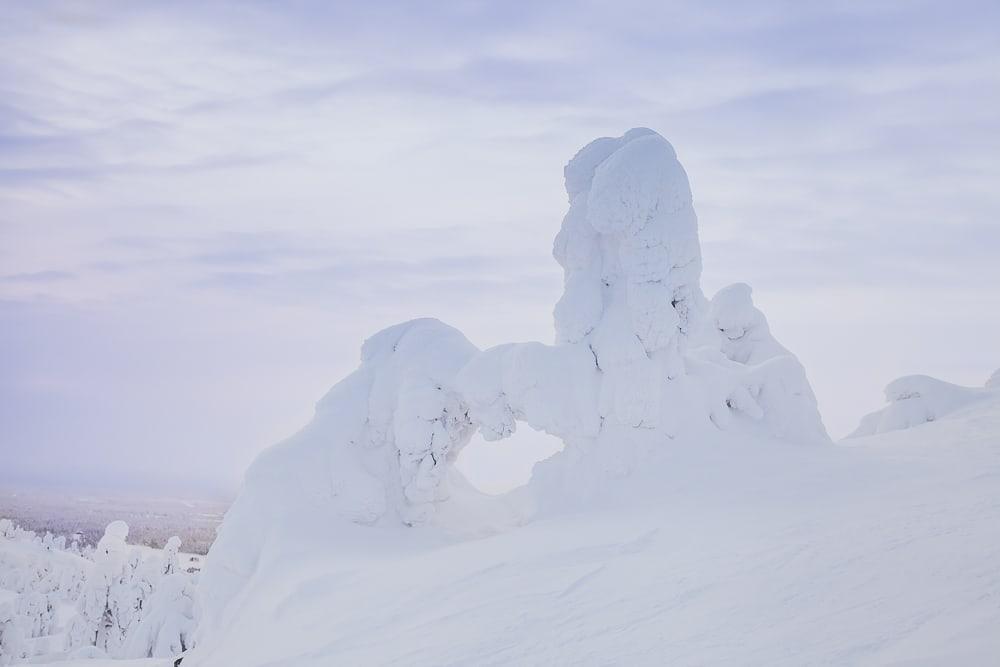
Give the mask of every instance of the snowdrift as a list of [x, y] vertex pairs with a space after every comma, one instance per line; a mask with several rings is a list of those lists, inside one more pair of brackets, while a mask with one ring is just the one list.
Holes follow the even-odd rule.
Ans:
[[244, 591], [234, 621], [184, 660], [195, 665], [400, 665], [546, 665], [557, 664], [698, 665], [969, 665], [992, 664], [1000, 651], [1000, 609], [1000, 400], [991, 398], [951, 418], [910, 429], [850, 440], [851, 446], [806, 447], [762, 437], [734, 438], [724, 430], [701, 442], [661, 447], [623, 481], [630, 493], [572, 512], [552, 512], [516, 529], [477, 539], [445, 539], [426, 526], [391, 536], [369, 527], [366, 545], [313, 525], [309, 552], [286, 556], [283, 566], [263, 568]]
[[[229, 629], [250, 623], [248, 605], [292, 567], [308, 569], [309, 562], [364, 553], [364, 560], [465, 536], [495, 532], [552, 514], [617, 502], [643, 488], [627, 480], [642, 471], [665, 483], [673, 451], [733, 441], [745, 446], [780, 441], [799, 447], [830, 444], [804, 371], [794, 356], [774, 339], [746, 284], [730, 286], [709, 300], [700, 290], [701, 256], [696, 216], [687, 176], [669, 142], [649, 129], [634, 129], [619, 138], [600, 138], [580, 150], [564, 169], [569, 208], [554, 242], [553, 255], [565, 272], [565, 290], [555, 307], [555, 343], [515, 343], [481, 351], [454, 328], [432, 319], [414, 320], [380, 331], [362, 345], [360, 368], [335, 386], [317, 405], [315, 419], [296, 435], [262, 454], [248, 471], [242, 491], [223, 522], [201, 578], [199, 643], [209, 647], [190, 656], [192, 664], [237, 664], [213, 659], [211, 647], [226, 644]], [[476, 430], [487, 440], [503, 439], [525, 425], [563, 439], [566, 449], [537, 468], [527, 489], [498, 499], [477, 494], [451, 465]], [[425, 577], [422, 567], [407, 570], [413, 584]]]

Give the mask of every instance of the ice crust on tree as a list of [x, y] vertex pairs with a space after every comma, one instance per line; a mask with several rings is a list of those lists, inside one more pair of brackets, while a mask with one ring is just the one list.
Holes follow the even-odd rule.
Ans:
[[457, 330], [430, 318], [406, 322], [378, 332], [362, 345], [360, 366], [319, 401], [313, 421], [295, 436], [260, 455], [247, 472], [243, 489], [224, 520], [200, 581], [203, 637], [224, 625], [249, 581], [276, 564], [304, 533], [322, 529], [356, 536], [352, 525], [378, 530], [447, 522], [455, 509], [483, 501], [451, 465], [477, 429], [487, 441], [505, 439], [520, 423], [563, 439], [565, 450], [537, 468], [527, 491], [539, 508], [569, 502], [638, 467], [655, 466], [656, 456], [673, 446], [692, 446], [725, 430], [809, 444], [829, 442], [804, 370], [794, 356], [774, 339], [746, 284], [727, 287], [708, 302], [700, 286], [702, 264], [697, 221], [688, 178], [671, 145], [654, 131], [639, 127], [617, 138], [598, 138], [579, 151], [564, 169], [569, 208], [554, 242], [553, 255], [564, 271], [564, 293], [554, 308], [555, 344], [515, 343], [480, 351]]
[[888, 405], [863, 417], [857, 429], [847, 437], [854, 438], [914, 427], [946, 417], [966, 407], [990, 398], [1000, 398], [1000, 369], [992, 374], [982, 387], [965, 387], [924, 375], [905, 376], [892, 381], [885, 389], [885, 397]]

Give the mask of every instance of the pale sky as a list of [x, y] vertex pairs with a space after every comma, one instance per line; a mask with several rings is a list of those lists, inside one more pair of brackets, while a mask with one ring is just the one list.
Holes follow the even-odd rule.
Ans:
[[[0, 21], [0, 484], [119, 486], [151, 491], [232, 490], [254, 453], [303, 426], [324, 391], [357, 365], [360, 342], [381, 327], [417, 316], [434, 316], [458, 327], [477, 345], [552, 338], [551, 309], [561, 290], [561, 272], [549, 253], [566, 207], [561, 166], [592, 138], [647, 125], [671, 140], [689, 174], [700, 221], [707, 294], [732, 281], [749, 282], [776, 335], [805, 365], [830, 433], [839, 438], [882, 402], [881, 387], [899, 375], [919, 373], [980, 386], [1000, 360], [1000, 3], [960, 2], [583, 2], [6, 3]], [[500, 484], [540, 442], [528, 435], [481, 453], [482, 478]]]

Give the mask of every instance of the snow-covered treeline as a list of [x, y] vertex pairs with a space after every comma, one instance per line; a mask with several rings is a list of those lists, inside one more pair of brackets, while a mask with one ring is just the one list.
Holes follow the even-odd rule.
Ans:
[[81, 546], [95, 546], [103, 536], [106, 526], [113, 521], [122, 520], [129, 524], [129, 544], [162, 549], [171, 536], [180, 536], [186, 553], [205, 555], [215, 537], [216, 530], [228, 506], [228, 501], [201, 498], [137, 497], [105, 490], [98, 493], [77, 489], [0, 488], [0, 516], [9, 518], [22, 528], [39, 534], [72, 535]]
[[128, 525], [121, 521], [111, 522], [96, 547], [81, 547], [77, 541], [48, 533], [41, 535], [21, 528], [8, 519], [0, 519], [0, 665], [16, 664], [27, 660], [52, 660], [71, 656], [129, 658], [175, 656], [190, 647], [194, 626], [193, 602], [195, 575], [184, 570], [179, 553], [180, 539], [173, 536], [161, 551], [127, 544]]

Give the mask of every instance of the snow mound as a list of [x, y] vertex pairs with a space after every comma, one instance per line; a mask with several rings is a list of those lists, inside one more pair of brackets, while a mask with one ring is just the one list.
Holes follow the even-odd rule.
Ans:
[[659, 491], [622, 499], [620, 505], [538, 518], [523, 527], [475, 540], [421, 541], [429, 531], [409, 529], [392, 550], [327, 543], [325, 551], [305, 553], [264, 572], [240, 601], [241, 613], [223, 635], [185, 658], [185, 666], [332, 665], [657, 665], [986, 665], [1000, 653], [1000, 483], [1000, 400], [981, 402], [951, 419], [853, 441], [851, 446], [805, 447], [717, 430], [696, 447], [660, 447], [652, 462], [630, 475], [628, 485]]
[[885, 387], [887, 406], [863, 417], [857, 429], [846, 437], [853, 438], [910, 428], [947, 417], [955, 412], [986, 399], [1000, 397], [999, 370], [990, 377], [982, 388], [961, 386], [924, 375], [914, 375], [898, 378]]
[[[829, 443], [805, 372], [795, 357], [772, 337], [764, 315], [753, 306], [749, 286], [731, 285], [708, 302], [700, 287], [701, 251], [689, 180], [670, 143], [650, 129], [635, 129], [618, 138], [601, 138], [587, 145], [566, 165], [565, 180], [570, 206], [554, 242], [553, 255], [564, 270], [566, 289], [554, 309], [556, 344], [514, 343], [481, 351], [456, 330], [429, 318], [385, 328], [362, 345], [361, 366], [318, 403], [314, 420], [298, 434], [263, 453], [247, 472], [243, 489], [222, 524], [201, 579], [202, 636], [211, 637], [220, 628], [232, 625], [242, 612], [240, 601], [313, 538], [302, 537], [318, 529], [340, 549], [353, 539], [376, 541], [407, 526], [426, 525], [448, 530], [522, 521], [525, 506], [544, 513], [599, 497], [611, 498], [629, 486], [618, 481], [635, 471], [666, 465], [662, 454], [671, 447], [695, 447], [719, 439], [751, 436], [802, 444]], [[514, 434], [519, 422], [563, 439], [566, 448], [537, 469], [524, 494], [492, 501], [475, 492], [451, 465], [477, 429], [489, 441]], [[330, 543], [319, 539], [314, 548], [331, 549]]]

